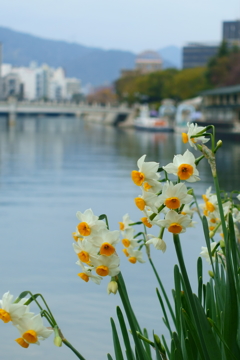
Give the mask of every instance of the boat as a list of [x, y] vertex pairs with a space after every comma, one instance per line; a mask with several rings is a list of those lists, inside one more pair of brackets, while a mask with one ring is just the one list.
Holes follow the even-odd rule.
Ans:
[[166, 132], [170, 132], [173, 131], [173, 126], [170, 122], [170, 119], [167, 117], [161, 117], [159, 116], [157, 111], [154, 110], [150, 112], [148, 106], [142, 106], [140, 109], [140, 113], [138, 117], [134, 119], [134, 127], [139, 130], [156, 131]]

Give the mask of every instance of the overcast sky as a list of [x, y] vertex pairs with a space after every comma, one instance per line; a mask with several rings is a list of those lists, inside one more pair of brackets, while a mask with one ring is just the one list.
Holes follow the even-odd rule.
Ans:
[[182, 46], [188, 42], [195, 41], [220, 41], [222, 34], [222, 21], [240, 19], [240, 0], [118, 0], [16, 0], [1, 1], [0, 20], [0, 25], [16, 30], [46, 38], [75, 42], [85, 45], [99, 47], [106, 49], [118, 49], [139, 52], [146, 49], [156, 50], [169, 45]]

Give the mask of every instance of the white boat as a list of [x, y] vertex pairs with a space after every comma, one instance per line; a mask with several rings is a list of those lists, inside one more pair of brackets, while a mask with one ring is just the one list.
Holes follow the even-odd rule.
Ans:
[[140, 110], [140, 113], [139, 117], [135, 118], [134, 121], [134, 127], [137, 129], [142, 130], [153, 131], [157, 131], [168, 132], [173, 131], [173, 126], [168, 118], [169, 117], [160, 117], [159, 118], [158, 113], [151, 113], [148, 108], [147, 106], [142, 106]]

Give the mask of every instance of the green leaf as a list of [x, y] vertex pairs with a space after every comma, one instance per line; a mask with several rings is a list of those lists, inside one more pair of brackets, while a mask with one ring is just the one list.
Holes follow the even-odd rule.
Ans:
[[117, 332], [115, 324], [113, 319], [111, 317], [110, 322], [111, 320], [112, 332], [114, 348], [115, 352], [116, 360], [124, 360], [122, 352], [120, 343]]
[[153, 332], [154, 344], [155, 344], [156, 358], [158, 360], [162, 360], [162, 356], [160, 354], [159, 350], [158, 345], [155, 338], [154, 334]]
[[171, 338], [172, 336], [172, 332], [170, 324], [168, 318], [165, 308], [163, 301], [158, 289], [156, 289], [157, 295], [162, 309], [165, 319], [166, 325], [170, 333]]
[[206, 315], [199, 301], [199, 300], [195, 294], [193, 294], [199, 319], [200, 325], [202, 332], [207, 351], [208, 354], [210, 359], [222, 359], [221, 352], [219, 347], [213, 334], [212, 329], [206, 317]]
[[121, 310], [117, 305], [117, 314], [123, 338], [126, 349], [126, 353], [127, 357], [128, 360], [134, 360], [132, 353], [132, 351], [129, 338], [127, 329], [125, 323], [123, 315]]
[[202, 303], [202, 286], [203, 282], [202, 278], [203, 280], [202, 267], [202, 259], [200, 256], [197, 261], [197, 268], [198, 284], [198, 297], [201, 303]]
[[108, 360], [113, 360], [113, 359], [109, 353], [107, 355]]
[[173, 332], [173, 339], [176, 347], [175, 352], [175, 359], [178, 360], [184, 360], [183, 357], [181, 346], [178, 336], [176, 332]]
[[135, 345], [135, 349], [138, 356], [142, 360], [150, 360], [149, 356], [145, 350], [141, 341], [138, 337], [136, 332], [139, 331], [141, 334], [141, 330], [134, 313], [131, 306], [128, 296], [126, 287], [121, 273], [119, 273], [117, 277], [118, 285], [119, 285], [118, 289], [126, 314], [132, 333]]

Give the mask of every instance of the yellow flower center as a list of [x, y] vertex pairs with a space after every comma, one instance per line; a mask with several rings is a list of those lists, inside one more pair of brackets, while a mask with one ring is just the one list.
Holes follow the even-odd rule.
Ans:
[[192, 166], [188, 164], [182, 164], [178, 167], [178, 171], [177, 174], [181, 181], [182, 180], [186, 180], [192, 176], [193, 174], [193, 170], [194, 172], [193, 166]]
[[215, 207], [211, 202], [207, 201], [206, 204], [207, 209], [209, 212], [213, 212], [215, 209]]
[[187, 213], [183, 211], [180, 213], [183, 215], [187, 215]]
[[75, 241], [78, 241], [78, 237], [76, 232], [74, 232], [73, 231], [72, 236]]
[[122, 249], [123, 252], [126, 256], [127, 258], [129, 255], [129, 254], [127, 250], [128, 249], [123, 248], [125, 249]]
[[152, 189], [152, 186], [146, 182], [145, 181], [143, 187], [145, 191], [148, 191], [151, 187]]
[[179, 234], [182, 230], [183, 229], [181, 225], [178, 223], [173, 223], [168, 227], [168, 231], [175, 234]]
[[27, 342], [31, 344], [33, 344], [37, 342], [38, 340], [37, 333], [33, 330], [29, 330], [25, 332], [24, 332], [22, 336], [23, 339]]
[[90, 259], [89, 256], [88, 252], [84, 251], [82, 251], [77, 254], [80, 260], [85, 263], [88, 263]]
[[152, 226], [153, 225], [149, 222], [147, 217], [143, 217], [142, 219], [141, 217], [141, 220], [146, 227], [151, 228]]
[[79, 232], [82, 236], [89, 236], [91, 234], [91, 230], [89, 226], [86, 222], [83, 222], [79, 223], [77, 227]]
[[0, 319], [5, 323], [7, 323], [11, 321], [12, 320], [10, 314], [4, 310], [2, 309], [0, 309]]
[[73, 232], [72, 235], [73, 239], [77, 242], [78, 240], [82, 241], [83, 239], [83, 237], [78, 234], [79, 233]]
[[208, 210], [206, 208], [203, 212], [204, 215], [207, 216], [208, 216]]
[[83, 273], [79, 273], [78, 276], [83, 280], [86, 282], [90, 281], [89, 280], [89, 276], [87, 274]]
[[133, 170], [135, 171], [132, 171], [131, 176], [133, 181], [137, 186], [141, 186], [144, 181], [144, 174], [141, 172], [137, 171]]
[[119, 222], [119, 227], [122, 232], [124, 229], [124, 223], [123, 222]]
[[146, 202], [144, 201], [145, 200], [139, 197], [138, 197], [136, 198], [135, 199], [135, 203], [138, 208], [142, 211], [143, 211], [146, 205]]
[[210, 226], [209, 229], [211, 231], [213, 231], [215, 228], [215, 226]]
[[23, 338], [19, 338], [15, 340], [20, 346], [24, 348], [28, 348], [29, 346], [30, 345], [26, 342], [25, 342]]
[[114, 253], [115, 253], [115, 247], [110, 244], [106, 242], [102, 244], [100, 248], [100, 253], [101, 255], [110, 256]]
[[101, 265], [102, 266], [98, 266], [96, 269], [96, 273], [101, 276], [107, 276], [109, 273], [109, 268], [107, 266]]
[[137, 261], [136, 257], [131, 257], [127, 260], [133, 264], [135, 264]]
[[203, 193], [202, 197], [205, 202], [209, 201], [208, 200], [208, 197], [204, 194]]
[[171, 209], [175, 209], [179, 208], [180, 204], [180, 202], [179, 198], [175, 197], [172, 197], [168, 198], [165, 200], [165, 204], [167, 207]]
[[211, 218], [210, 221], [212, 223], [216, 223], [216, 219], [215, 218]]
[[188, 142], [188, 135], [186, 133], [182, 133], [182, 140], [184, 144]]
[[127, 240], [126, 238], [122, 240], [122, 244], [126, 247], [129, 247], [131, 243], [128, 239]]

